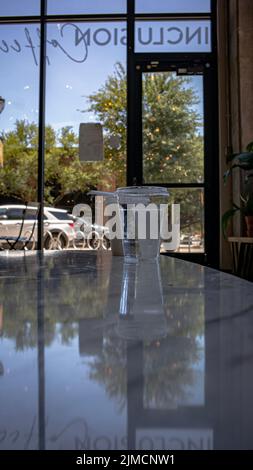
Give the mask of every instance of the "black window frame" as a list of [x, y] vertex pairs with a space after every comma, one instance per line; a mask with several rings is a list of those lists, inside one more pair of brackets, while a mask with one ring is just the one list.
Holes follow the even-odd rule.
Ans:
[[[128, 0], [128, 54], [127, 58], [128, 76], [128, 116], [127, 127], [128, 131], [127, 146], [128, 185], [142, 185], [142, 117], [140, 80], [136, 79], [142, 70], [142, 66], [150, 61], [162, 64], [176, 64], [180, 66], [196, 66], [200, 65], [209, 69], [204, 78], [204, 109], [205, 118], [212, 118], [215, 125], [209, 125], [204, 139], [205, 170], [205, 252], [197, 254], [193, 253], [170, 253], [169, 255], [206, 265], [219, 269], [220, 233], [219, 188], [219, 182], [218, 111], [218, 85], [217, 62], [217, 27], [216, 8], [217, 4], [216, 0], [211, 0], [211, 12], [198, 14], [135, 14], [132, 0]], [[150, 21], [162, 19], [190, 19], [194, 20], [207, 19], [211, 21], [211, 52], [179, 53], [145, 53], [135, 52], [135, 21], [142, 20]], [[161, 184], [161, 186], [172, 187], [191, 187], [190, 183], [178, 185]], [[198, 186], [194, 183], [193, 187]]]
[[[136, 67], [139, 61], [152, 59], [161, 60], [173, 58], [173, 61], [185, 61], [189, 63], [200, 60], [212, 64], [212, 72], [209, 79], [210, 83], [207, 88], [211, 91], [205, 100], [211, 111], [213, 119], [216, 124], [212, 134], [212, 139], [208, 139], [209, 145], [208, 154], [216, 157], [208, 159], [210, 181], [207, 182], [207, 220], [206, 231], [212, 235], [212, 243], [207, 246], [206, 256], [198, 259], [187, 255], [187, 259], [192, 259], [215, 267], [219, 266], [219, 196], [218, 183], [219, 179], [218, 158], [218, 102], [217, 69], [217, 27], [216, 8], [217, 0], [211, 0], [211, 12], [201, 13], [135, 13], [135, 0], [127, 0], [127, 12], [115, 14], [81, 14], [47, 15], [47, 0], [40, 0], [40, 15], [20, 16], [6, 16], [0, 18], [0, 24], [13, 24], [34, 23], [40, 26], [41, 45], [40, 49], [39, 100], [39, 108], [38, 173], [38, 202], [40, 206], [38, 221], [38, 249], [43, 251], [44, 233], [43, 223], [44, 201], [44, 156], [45, 152], [44, 143], [45, 121], [46, 61], [46, 27], [48, 23], [56, 22], [123, 21], [127, 23], [127, 181], [127, 185], [139, 184], [138, 167], [135, 158], [136, 148], [138, 152], [138, 139], [136, 133], [136, 90], [135, 86], [136, 72]], [[143, 20], [150, 21], [163, 19], [186, 20], [211, 19], [212, 49], [210, 53], [182, 53], [178, 54], [160, 53], [135, 53], [135, 21]]]

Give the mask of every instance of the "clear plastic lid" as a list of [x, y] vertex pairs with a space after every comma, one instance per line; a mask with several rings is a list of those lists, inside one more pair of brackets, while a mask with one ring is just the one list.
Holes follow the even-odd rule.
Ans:
[[161, 198], [163, 201], [168, 199], [169, 195], [167, 188], [162, 187], [150, 186], [131, 186], [127, 187], [123, 187], [119, 188], [114, 192], [97, 191], [95, 190], [89, 192], [88, 195], [103, 196], [109, 198], [117, 199], [119, 203], [139, 203], [137, 202], [148, 203], [154, 201], [154, 202]]
[[122, 194], [131, 194], [131, 196], [135, 196], [137, 197], [141, 195], [148, 196], [169, 196], [167, 188], [162, 187], [148, 186], [130, 186], [128, 187], [122, 187], [117, 189], [115, 193]]
[[134, 186], [132, 187], [126, 187], [118, 188], [116, 191], [118, 198], [120, 204], [134, 203], [132, 204], [140, 203], [147, 204], [152, 203], [156, 203], [167, 202], [169, 194], [168, 193], [167, 188], [162, 187], [146, 186]]

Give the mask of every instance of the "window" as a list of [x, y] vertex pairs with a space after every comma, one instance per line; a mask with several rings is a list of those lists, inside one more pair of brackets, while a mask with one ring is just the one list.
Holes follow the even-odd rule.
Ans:
[[136, 0], [136, 13], [205, 13], [210, 12], [211, 4], [210, 0], [155, 0]]
[[0, 94], [5, 100], [5, 107], [0, 116], [0, 136], [3, 148], [3, 159], [0, 174], [1, 195], [6, 197], [10, 195], [24, 201], [37, 201], [38, 145], [39, 82], [39, 42], [40, 28], [39, 24], [24, 24], [0, 24], [0, 61], [1, 65], [0, 82]]
[[98, 14], [121, 13], [126, 13], [126, 0], [69, 0], [48, 0], [48, 14]]
[[1, 0], [0, 5], [0, 16], [19, 16], [38, 15], [40, 12], [40, 0], [9, 0], [7, 1]]
[[[86, 195], [89, 190], [97, 188], [105, 190], [113, 190], [118, 186], [126, 186], [126, 22], [93, 22], [77, 23], [67, 23], [49, 24], [47, 28], [47, 46], [46, 117], [46, 135], [50, 136], [46, 153], [45, 163], [46, 171], [45, 204], [55, 205], [56, 201], [58, 207], [72, 210], [73, 206], [66, 207], [66, 194], [70, 201], [78, 199], [78, 203], [90, 203]], [[81, 126], [96, 124], [102, 127], [103, 146], [102, 159], [97, 158], [91, 161], [82, 150]], [[56, 42], [60, 45], [55, 48]]]
[[185, 21], [179, 20], [181, 21], [140, 21], [136, 22], [136, 27], [135, 31], [136, 35], [135, 46], [135, 52], [161, 52], [165, 53], [192, 52], [211, 52], [211, 24], [209, 20], [203, 21]]
[[193, 188], [175, 189], [169, 188], [168, 190], [170, 197], [170, 204], [180, 204], [180, 244], [177, 249], [177, 252], [184, 253], [203, 253], [205, 250], [205, 220], [204, 190], [200, 188], [200, 189]]
[[[136, 99], [127, 99], [126, 47], [127, 43], [127, 0], [47, 0], [47, 14], [55, 17], [46, 18], [46, 51], [45, 146], [41, 145], [39, 153], [45, 164], [44, 185], [44, 202], [46, 206], [64, 208], [70, 212], [76, 204], [91, 204], [87, 191], [95, 189], [110, 191], [128, 184], [162, 184], [170, 187], [170, 193], [174, 192], [176, 202], [180, 199], [184, 221], [183, 243], [195, 237], [195, 245], [209, 247], [203, 242], [206, 220], [213, 220], [205, 210], [209, 187], [214, 185], [207, 176], [210, 154], [215, 155], [216, 135], [209, 125], [216, 110], [208, 96], [216, 86], [216, 58], [211, 31], [211, 0], [135, 0], [135, 45], [129, 52], [131, 56], [129, 71], [129, 91]], [[0, 94], [6, 101], [0, 120], [1, 167], [0, 177], [1, 197], [11, 196], [16, 204], [37, 200], [38, 184], [38, 129], [40, 74], [40, 54], [41, 0], [10, 0], [0, 2], [0, 57], [1, 63]], [[157, 71], [161, 76], [167, 71], [169, 77], [181, 80], [180, 75], [186, 75], [182, 88], [194, 90], [199, 101], [189, 103], [188, 116], [196, 115], [196, 128], [193, 136], [186, 129], [182, 136], [183, 145], [173, 136], [173, 120], [180, 119], [180, 109], [169, 117], [165, 93], [161, 90], [154, 94], [154, 109], [150, 112], [148, 98], [145, 103], [145, 86], [151, 73]], [[91, 152], [83, 135], [92, 137], [96, 134], [101, 140], [92, 139], [100, 150]], [[166, 119], [161, 119], [160, 110], [155, 108], [156, 98], [164, 105]], [[3, 16], [22, 17], [12, 25]], [[190, 207], [195, 204], [197, 208], [192, 219], [188, 217]], [[191, 67], [203, 68], [205, 73], [192, 72]], [[191, 153], [187, 147], [189, 141], [196, 146]], [[30, 15], [37, 15], [37, 22], [31, 22]], [[139, 82], [140, 69], [143, 73], [143, 83]], [[127, 133], [127, 115], [130, 123]], [[32, 211], [28, 217], [34, 218]], [[129, 154], [127, 159], [127, 141]], [[160, 127], [165, 123], [166, 129]]]
[[204, 134], [203, 95], [203, 75], [182, 76], [177, 72], [167, 71], [155, 72], [142, 73], [142, 87], [143, 93], [142, 108], [143, 156], [143, 175], [145, 183], [202, 183], [204, 179]]

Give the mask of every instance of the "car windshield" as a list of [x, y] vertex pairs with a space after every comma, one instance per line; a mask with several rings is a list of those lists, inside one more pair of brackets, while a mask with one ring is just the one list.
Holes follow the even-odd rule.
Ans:
[[59, 220], [69, 220], [73, 221], [73, 219], [71, 215], [66, 212], [60, 212], [52, 210], [47, 211]]

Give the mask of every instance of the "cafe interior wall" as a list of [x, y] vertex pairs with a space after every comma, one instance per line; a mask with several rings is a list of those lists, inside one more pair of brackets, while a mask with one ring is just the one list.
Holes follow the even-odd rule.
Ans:
[[[218, 68], [219, 90], [219, 143], [220, 165], [220, 210], [221, 214], [231, 207], [231, 199], [240, 204], [240, 193], [242, 189], [242, 176], [240, 171], [235, 172], [230, 182], [225, 187], [223, 181], [223, 175], [226, 168], [226, 155], [230, 152], [238, 152], [244, 150], [247, 144], [253, 140], [253, 50], [253, 0], [217, 0], [217, 6], [218, 10], [217, 14], [218, 22], [217, 26], [218, 32]], [[224, 240], [221, 231], [220, 242], [220, 268], [225, 269], [231, 268], [231, 255], [228, 242]], [[231, 232], [234, 236], [241, 236], [244, 232], [243, 220], [239, 217], [234, 217]]]

